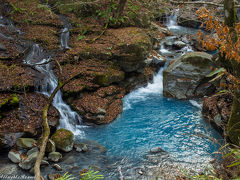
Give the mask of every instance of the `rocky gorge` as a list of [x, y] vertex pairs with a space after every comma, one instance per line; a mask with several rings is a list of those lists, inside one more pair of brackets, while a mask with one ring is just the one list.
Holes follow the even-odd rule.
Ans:
[[[144, 86], [153, 80], [153, 76], [165, 65], [166, 59], [157, 52], [163, 39], [174, 34], [162, 25], [166, 20], [166, 16], [170, 14], [170, 9], [175, 7], [169, 3], [162, 1], [150, 2], [137, 2], [138, 10], [136, 10], [129, 4], [124, 13], [129, 17], [119, 25], [111, 27], [105, 29], [103, 19], [94, 13], [97, 9], [103, 12], [110, 1], [79, 3], [75, 1], [57, 1], [51, 0], [47, 2], [36, 0], [26, 1], [2, 0], [0, 7], [0, 112], [0, 141], [1, 153], [8, 153], [8, 158], [14, 163], [18, 163], [21, 168], [27, 170], [23, 172], [17, 166], [13, 167], [18, 174], [25, 174], [32, 173], [32, 168], [39, 151], [37, 147], [41, 142], [39, 138], [42, 132], [42, 110], [47, 101], [47, 97], [39, 93], [40, 84], [44, 82], [44, 78], [37, 68], [29, 64], [24, 63], [32, 49], [33, 45], [36, 43], [43, 47], [44, 58], [49, 58], [54, 74], [59, 78], [60, 82], [64, 82], [73, 77], [75, 78], [61, 89], [64, 101], [82, 118], [76, 123], [82, 125], [108, 124], [115, 120], [123, 110], [123, 97], [137, 88]], [[193, 99], [203, 97], [203, 115], [222, 131], [224, 131], [230, 112], [232, 101], [231, 95], [224, 93], [215, 96], [216, 91], [221, 91], [220, 82], [209, 82], [210, 78], [205, 77], [212, 71], [209, 67], [217, 67], [214, 57], [204, 52], [192, 52], [184, 55], [178, 59], [171, 61], [163, 73], [163, 96], [178, 99]], [[83, 168], [88, 168], [87, 164], [97, 164], [94, 168], [102, 171], [117, 171], [117, 166], [113, 160], [106, 157], [106, 148], [96, 142], [88, 140], [83, 140], [79, 142], [74, 142], [74, 134], [68, 130], [58, 129], [61, 114], [56, 107], [51, 106], [48, 115], [49, 123], [51, 130], [51, 137], [46, 150], [48, 154], [42, 162], [44, 178], [55, 179], [61, 176], [62, 172], [67, 170], [74, 174], [78, 174]], [[61, 45], [59, 39], [66, 25], [61, 16], [67, 17], [69, 31], [69, 47]], [[157, 174], [154, 168], [145, 172], [143, 167], [136, 167], [137, 175], [128, 179], [143, 179]], [[176, 171], [172, 176], [167, 177], [169, 172], [174, 170], [177, 163], [172, 165], [166, 164], [162, 169], [168, 169], [167, 172], [162, 172], [164, 179], [181, 178], [185, 175], [180, 171]], [[148, 157], [155, 163], [168, 154], [162, 149], [152, 148]], [[172, 42], [164, 45], [178, 51], [186, 46], [183, 36], [179, 36]], [[198, 27], [200, 22], [184, 15], [180, 19], [181, 25]], [[203, 50], [192, 36], [188, 42], [192, 43], [195, 51]], [[9, 170], [10, 166], [0, 169], [0, 174]], [[2, 158], [4, 163], [10, 163], [6, 158]], [[76, 163], [82, 161], [81, 167]], [[110, 165], [103, 168], [104, 163]], [[223, 80], [230, 83], [227, 78]], [[131, 17], [132, 12], [136, 15]]]

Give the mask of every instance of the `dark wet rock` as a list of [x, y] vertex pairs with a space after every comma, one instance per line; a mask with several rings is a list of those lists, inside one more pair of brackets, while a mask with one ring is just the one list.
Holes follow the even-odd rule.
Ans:
[[28, 149], [30, 149], [34, 147], [37, 143], [37, 141], [31, 138], [19, 138], [16, 143], [19, 148]]
[[68, 152], [72, 150], [73, 149], [74, 139], [74, 135], [71, 131], [64, 129], [60, 129], [58, 130], [52, 135], [51, 139], [55, 142], [56, 148], [65, 152]]
[[49, 164], [49, 162], [45, 160], [42, 160], [41, 162], [41, 166], [48, 166]]
[[232, 105], [233, 101], [233, 97], [231, 93], [223, 93], [221, 94], [216, 94], [209, 97], [204, 97], [203, 100], [203, 106], [202, 111], [203, 117], [213, 125], [218, 131], [223, 132], [226, 130], [227, 123], [229, 119], [231, 112]]
[[46, 152], [51, 153], [51, 152], [55, 152], [56, 150], [56, 146], [53, 140], [49, 139], [49, 140], [46, 147]]
[[160, 147], [155, 147], [151, 149], [150, 152], [150, 153], [154, 154], [157, 153], [166, 152]]
[[0, 151], [1, 151], [8, 148], [12, 147], [16, 142], [18, 138], [22, 137], [25, 134], [23, 133], [9, 133], [1, 134], [0, 132]]
[[195, 17], [194, 19], [191, 15], [191, 17], [184, 16], [186, 17], [182, 16], [179, 16], [181, 17], [178, 17], [178, 25], [186, 27], [195, 28], [199, 28], [201, 26], [202, 22]]
[[26, 159], [19, 163], [19, 167], [20, 167], [25, 170], [30, 170], [34, 165], [38, 155], [38, 152], [35, 152], [33, 153], [26, 158]]
[[19, 163], [21, 161], [20, 152], [16, 150], [11, 150], [8, 154], [8, 158], [14, 163]]
[[52, 152], [48, 154], [48, 160], [55, 162], [58, 162], [61, 158], [62, 160], [62, 154], [58, 152]]
[[85, 152], [89, 151], [89, 150], [86, 144], [82, 143], [78, 143], [80, 144], [74, 144], [74, 148], [75, 148], [77, 152]]
[[176, 49], [181, 49], [186, 46], [186, 43], [185, 43], [181, 41], [175, 41], [173, 44], [173, 48]]
[[148, 64], [156, 69], [156, 73], [159, 69], [161, 69], [159, 68], [164, 66], [166, 62], [166, 58], [159, 54], [154, 50], [152, 50], [149, 55], [146, 61], [148, 61]]
[[34, 153], [36, 152], [39, 153], [38, 147], [35, 147], [31, 149], [27, 152], [28, 157], [29, 156]]
[[163, 73], [163, 95], [166, 97], [171, 97], [179, 99], [187, 99], [197, 97], [201, 97], [205, 95], [208, 95], [214, 92], [216, 88], [213, 84], [208, 81], [210, 80], [206, 78], [206, 75], [210, 73], [211, 71], [210, 67], [216, 67], [212, 60], [212, 56], [206, 53], [198, 52], [192, 52], [184, 55], [180, 58], [172, 63], [167, 68]]

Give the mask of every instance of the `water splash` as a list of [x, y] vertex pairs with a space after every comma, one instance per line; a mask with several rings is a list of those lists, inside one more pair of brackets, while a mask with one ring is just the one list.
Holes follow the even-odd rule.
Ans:
[[198, 102], [194, 100], [189, 100], [190, 103], [194, 106], [200, 109], [202, 109], [202, 103], [200, 102]]
[[[55, 76], [50, 63], [51, 58], [38, 44], [34, 44], [31, 49], [26, 58], [24, 61], [25, 63], [35, 67], [39, 74], [38, 75], [38, 80], [34, 83], [36, 83], [36, 90], [48, 97], [49, 97], [57, 86], [58, 84], [58, 80], [56, 76]], [[59, 111], [60, 115], [60, 123], [59, 128], [62, 128], [67, 129], [71, 131], [76, 135], [77, 135], [83, 138], [84, 134], [84, 132], [80, 130], [82, 129], [76, 128], [76, 123], [77, 124], [81, 123], [82, 119], [81, 118], [76, 112], [72, 111], [70, 107], [63, 101], [61, 91], [58, 91], [54, 98], [52, 105]]]

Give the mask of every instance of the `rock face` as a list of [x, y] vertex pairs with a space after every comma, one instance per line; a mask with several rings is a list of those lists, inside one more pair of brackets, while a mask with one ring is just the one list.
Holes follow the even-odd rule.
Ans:
[[51, 139], [55, 142], [56, 148], [65, 152], [68, 152], [72, 150], [73, 148], [74, 140], [74, 136], [72, 132], [68, 130], [64, 129], [60, 129], [58, 130], [52, 135]]
[[233, 96], [229, 93], [225, 93], [221, 94], [217, 94], [209, 97], [204, 97], [203, 100], [203, 106], [202, 111], [203, 117], [213, 125], [218, 131], [222, 132], [225, 130], [226, 130], [227, 123], [229, 119], [231, 113], [231, 109], [233, 100]]
[[212, 56], [206, 53], [198, 52], [192, 52], [184, 55], [179, 59], [170, 64], [167, 68], [163, 73], [163, 95], [166, 97], [170, 97], [180, 99], [186, 99], [200, 97], [213, 93], [215, 90], [215, 86], [211, 83], [207, 82], [209, 81], [205, 76], [211, 72], [210, 68], [215, 66], [211, 60]]

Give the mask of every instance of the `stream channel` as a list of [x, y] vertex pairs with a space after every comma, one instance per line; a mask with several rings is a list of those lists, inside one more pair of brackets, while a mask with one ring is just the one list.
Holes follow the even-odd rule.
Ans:
[[[201, 100], [182, 101], [163, 97], [162, 93], [163, 85], [162, 86], [163, 79], [162, 72], [170, 60], [178, 58], [185, 53], [192, 51], [191, 43], [187, 41], [187, 35], [196, 33], [197, 29], [191, 29], [178, 26], [176, 22], [176, 15], [171, 15], [168, 21], [167, 28], [175, 34], [162, 40], [158, 52], [160, 55], [167, 59], [167, 62], [153, 78], [153, 82], [144, 87], [138, 89], [125, 96], [123, 100], [123, 112], [117, 119], [110, 124], [98, 126], [88, 126], [81, 124], [81, 117], [75, 112], [63, 101], [61, 92], [58, 92], [53, 103], [60, 113], [60, 127], [69, 129], [75, 133], [75, 141], [84, 142], [89, 146], [90, 152], [80, 153], [74, 151], [65, 154], [61, 162], [59, 163], [64, 170], [62, 173], [67, 172], [72, 173], [75, 177], [79, 177], [79, 173], [81, 169], [91, 166], [99, 170], [104, 176], [106, 180], [116, 180], [120, 178], [121, 171], [125, 180], [146, 179], [156, 179], [157, 173], [160, 179], [170, 179], [179, 172], [176, 168], [180, 167], [184, 170], [191, 170], [197, 172], [203, 171], [206, 166], [210, 166], [209, 162], [215, 158], [214, 152], [218, 150], [219, 145], [206, 138], [211, 137], [221, 141], [221, 137], [208, 123], [204, 121], [201, 115]], [[42, 77], [39, 81], [40, 86], [36, 86], [36, 90], [48, 97], [57, 85], [57, 78], [51, 69], [51, 65], [45, 62], [50, 60], [51, 54], [46, 53], [39, 45], [33, 44], [32, 49], [29, 53], [24, 62], [30, 65], [34, 65], [38, 71], [42, 71]], [[61, 35], [61, 48], [65, 49], [69, 48], [67, 42], [69, 34], [68, 29], [71, 26], [66, 22]], [[180, 50], [174, 50], [165, 46], [168, 43], [172, 43], [177, 40], [181, 40], [187, 45]], [[49, 166], [42, 169], [42, 172], [45, 176], [50, 173], [57, 173], [52, 167]], [[16, 168], [13, 172], [18, 174], [23, 172]]]

